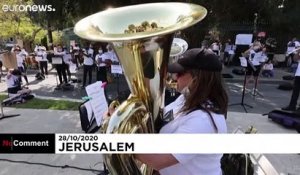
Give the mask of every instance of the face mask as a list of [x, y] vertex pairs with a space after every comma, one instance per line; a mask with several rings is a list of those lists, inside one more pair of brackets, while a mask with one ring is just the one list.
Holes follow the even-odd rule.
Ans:
[[193, 78], [188, 84], [188, 85], [183, 88], [180, 92], [182, 94], [186, 97], [187, 96], [190, 94], [189, 86], [191, 85], [194, 80]]
[[183, 89], [179, 92], [185, 96], [188, 96], [190, 93], [189, 86], [187, 86], [183, 88]]
[[100, 55], [101, 54], [104, 52], [101, 50], [98, 51]]

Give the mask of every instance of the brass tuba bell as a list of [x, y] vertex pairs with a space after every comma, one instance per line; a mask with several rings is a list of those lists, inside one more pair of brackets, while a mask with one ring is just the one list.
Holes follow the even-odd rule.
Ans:
[[[154, 133], [154, 122], [157, 117], [161, 115], [161, 112], [164, 106], [164, 95], [167, 72], [167, 66], [169, 62], [170, 51], [175, 31], [184, 29], [195, 24], [203, 19], [207, 15], [207, 10], [203, 7], [199, 5], [184, 3], [150, 3], [148, 4], [143, 4], [111, 9], [94, 14], [81, 20], [75, 25], [74, 32], [79, 36], [88, 40], [97, 41], [108, 42], [112, 43], [115, 51], [121, 64], [128, 84], [131, 92], [131, 96], [118, 107], [111, 117], [106, 129], [106, 133], [114, 133], [118, 134], [129, 133]], [[116, 175], [129, 175], [152, 174], [152, 169], [134, 159], [133, 155], [127, 154], [104, 154], [104, 161], [111, 174]], [[138, 25], [146, 21], [149, 23], [156, 23], [158, 27], [154, 30], [140, 32], [136, 33], [132, 32], [125, 32], [129, 25]]]

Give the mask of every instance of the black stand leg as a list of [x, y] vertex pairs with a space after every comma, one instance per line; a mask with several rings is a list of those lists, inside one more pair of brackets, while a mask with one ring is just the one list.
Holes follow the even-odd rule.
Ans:
[[109, 173], [108, 169], [107, 169], [105, 164], [103, 162], [103, 170], [97, 175], [109, 175]]
[[243, 86], [242, 99], [241, 103], [236, 103], [227, 105], [230, 106], [241, 105], [244, 109], [244, 110], [247, 114], [247, 110], [246, 107], [253, 108], [253, 106], [249, 105], [244, 103], [245, 90], [246, 86], [245, 88], [246, 84], [246, 75], [247, 77], [246, 72], [245, 70], [244, 81]]
[[120, 92], [119, 86], [119, 82], [120, 74], [115, 75], [117, 76], [117, 91], [118, 97]]
[[20, 114], [4, 115], [2, 103], [0, 108], [1, 108], [0, 120], [7, 119], [5, 118], [10, 118], [20, 116]]

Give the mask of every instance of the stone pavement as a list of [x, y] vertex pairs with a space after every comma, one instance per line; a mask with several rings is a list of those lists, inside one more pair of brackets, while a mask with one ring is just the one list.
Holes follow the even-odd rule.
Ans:
[[[247, 107], [248, 113], [246, 113], [241, 105], [230, 106], [228, 116], [228, 126], [231, 131], [239, 126], [245, 130], [250, 124], [257, 128], [259, 133], [297, 133], [293, 130], [285, 128], [268, 120], [266, 116], [260, 115], [266, 113], [276, 108], [279, 108], [288, 104], [291, 95], [291, 91], [282, 91], [277, 89], [278, 83], [283, 82], [282, 75], [292, 75], [281, 68], [275, 68], [275, 78], [260, 78], [260, 82], [258, 87], [259, 91], [263, 96], [252, 97], [251, 93], [246, 93], [244, 102], [254, 107], [251, 109]], [[0, 120], [0, 133], [81, 133], [79, 115], [77, 111], [62, 111], [4, 108], [5, 113], [10, 114], [20, 113], [22, 116]], [[13, 160], [23, 160], [33, 162], [38, 162], [56, 165], [66, 165], [66, 164], [83, 168], [89, 168], [102, 169], [102, 160], [101, 155], [49, 155], [29, 154], [19, 155], [13, 154], [9, 155], [1, 154], [1, 159], [5, 158]], [[36, 81], [34, 76], [37, 70], [29, 70], [28, 75], [30, 83], [29, 87], [40, 98], [50, 98], [81, 101], [81, 97], [86, 95], [85, 91], [80, 88], [80, 84], [75, 84], [75, 91], [55, 91], [56, 83], [55, 71], [53, 69], [44, 81]], [[36, 174], [94, 174], [93, 172], [71, 169], [52, 168], [43, 166], [11, 163], [0, 161], [0, 175], [9, 174], [19, 174], [21, 169], [23, 174], [27, 175]], [[300, 174], [300, 155], [285, 154], [283, 155], [276, 154], [266, 155], [277, 171], [285, 174], [289, 174], [293, 175]], [[225, 79], [226, 84], [229, 97], [229, 104], [241, 102], [241, 94], [243, 80], [243, 76], [231, 74], [235, 77], [230, 79]], [[112, 83], [107, 86], [107, 92], [112, 98], [117, 96], [118, 88], [120, 93], [128, 88], [124, 77], [119, 78], [119, 89], [117, 79]], [[2, 81], [0, 84], [0, 93], [6, 94], [6, 84]], [[231, 73], [232, 68], [225, 68], [223, 73]], [[73, 76], [82, 77], [81, 69], [77, 75], [73, 72]], [[250, 92], [254, 85], [249, 85], [246, 90]]]

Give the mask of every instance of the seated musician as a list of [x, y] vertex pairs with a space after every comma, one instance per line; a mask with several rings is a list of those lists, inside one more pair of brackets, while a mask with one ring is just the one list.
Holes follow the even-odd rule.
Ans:
[[8, 90], [9, 96], [12, 97], [18, 94], [30, 94], [31, 92], [31, 90], [26, 88], [22, 88], [21, 85], [20, 79], [21, 73], [19, 70], [15, 69], [10, 69], [7, 74], [6, 79]]

